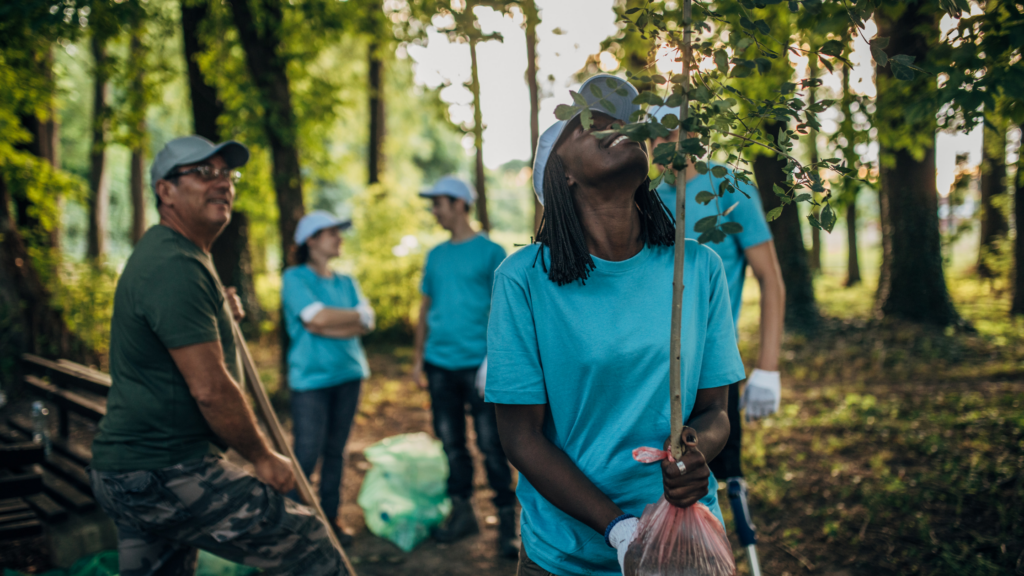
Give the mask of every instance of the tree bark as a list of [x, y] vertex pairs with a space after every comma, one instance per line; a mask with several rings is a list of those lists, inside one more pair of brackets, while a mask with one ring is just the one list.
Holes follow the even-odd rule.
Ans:
[[[137, 244], [146, 231], [145, 212], [146, 196], [144, 176], [145, 172], [146, 140], [147, 127], [145, 117], [145, 109], [138, 115], [139, 121], [135, 131], [137, 139], [131, 151], [130, 168], [130, 193], [133, 211], [132, 218], [131, 238], [133, 245]], [[138, 26], [133, 30], [130, 41], [130, 51], [133, 59], [137, 59], [137, 63], [144, 58], [144, 51], [140, 36], [141, 32]], [[136, 77], [132, 79], [132, 89], [138, 94], [142, 94], [145, 89], [144, 66], [138, 66]], [[142, 107], [145, 108], [145, 98], [141, 99]]]
[[[525, 22], [525, 34], [527, 53], [527, 70], [526, 75], [528, 86], [530, 102], [530, 128], [531, 134], [530, 138], [531, 170], [535, 159], [535, 153], [539, 138], [539, 91], [537, 79], [537, 58], [536, 54], [537, 38], [536, 28], [539, 22], [539, 17], [536, 6], [535, 0], [524, 0], [523, 7]], [[534, 234], [538, 231], [543, 212], [543, 208], [534, 192], [533, 197], [535, 211], [534, 216]]]
[[[808, 264], [812, 274], [821, 273], [821, 231], [813, 225], [810, 228], [812, 244]], [[817, 141], [818, 131], [811, 129], [807, 139], [810, 164], [816, 164], [819, 160]], [[817, 78], [819, 70], [817, 56], [812, 55], [809, 59], [809, 72], [812, 79]], [[817, 102], [816, 95], [816, 87], [812, 86], [808, 89], [809, 106], [813, 106]], [[820, 210], [816, 207], [810, 206], [815, 218], [820, 220]], [[818, 47], [811, 45], [811, 52], [816, 51]]]
[[1013, 292], [1011, 308], [1011, 315], [1024, 315], [1024, 152], [1024, 124], [1020, 124], [1019, 128], [1021, 132], [1021, 145], [1018, 151], [1018, 158], [1014, 190], [1014, 209], [1015, 229], [1014, 252]]
[[485, 185], [485, 174], [483, 160], [483, 128], [477, 55], [476, 50], [477, 39], [470, 37], [469, 44], [471, 59], [471, 82], [470, 89], [473, 95], [474, 107], [474, 122], [473, 133], [476, 152], [475, 167], [475, 184], [478, 196], [477, 201], [477, 217], [481, 224], [484, 231], [490, 231], [490, 225], [487, 210], [487, 205]]
[[989, 116], [985, 119], [999, 125], [996, 131], [986, 125], [983, 130], [983, 154], [980, 184], [981, 206], [980, 246], [977, 267], [978, 274], [983, 277], [992, 277], [994, 273], [984, 262], [984, 254], [998, 250], [995, 241], [1008, 233], [1009, 229], [1008, 222], [1001, 212], [994, 205], [993, 200], [1005, 194], [1007, 170], [1005, 159], [1006, 135], [1000, 119]]
[[[842, 186], [847, 204], [846, 220], [848, 245], [847, 276], [845, 286], [850, 287], [861, 283], [861, 276], [858, 253], [858, 230], [856, 201], [860, 184], [855, 180], [850, 179], [844, 180]], [[840, 129], [846, 140], [843, 150], [844, 159], [848, 167], [852, 166], [860, 159], [856, 151], [856, 128], [853, 120], [852, 101], [853, 97], [850, 87], [850, 67], [843, 67], [841, 108], [844, 117]]]
[[193, 116], [193, 129], [196, 134], [215, 142], [220, 140], [217, 122], [224, 109], [217, 97], [216, 89], [205, 81], [196, 59], [203, 49], [200, 40], [200, 28], [208, 14], [208, 6], [204, 3], [189, 5], [186, 1], [182, 0], [180, 4], [184, 44], [184, 52], [188, 75]]
[[368, 183], [373, 184], [380, 182], [380, 174], [383, 169], [383, 146], [385, 134], [385, 107], [383, 79], [384, 65], [379, 53], [382, 47], [376, 42], [371, 42], [368, 48], [369, 111]]
[[22, 352], [29, 352], [49, 358], [65, 358], [86, 364], [98, 364], [99, 356], [70, 332], [59, 311], [53, 308], [50, 295], [33, 266], [25, 245], [9, 209], [11, 198], [2, 173], [0, 173], [0, 349], [14, 358]]
[[92, 146], [90, 152], [90, 169], [89, 180], [90, 188], [87, 257], [94, 260], [106, 254], [109, 215], [110, 176], [106, 160], [106, 145], [110, 127], [109, 115], [107, 105], [109, 72], [107, 59], [106, 38], [94, 33], [91, 44], [94, 61], [94, 100], [92, 124]]
[[[886, 316], [943, 326], [961, 321], [948, 294], [943, 271], [937, 207], [935, 163], [935, 113], [925, 114], [919, 119], [911, 120], [902, 112], [914, 98], [927, 98], [936, 88], [934, 76], [919, 73], [914, 81], [896, 81], [890, 68], [876, 68], [877, 108], [881, 110], [879, 132], [888, 132], [880, 138], [880, 202], [883, 233], [883, 260], [877, 296], [877, 308]], [[875, 15], [879, 36], [890, 37], [888, 51], [891, 55], [902, 54], [914, 56], [919, 63], [927, 62], [928, 50], [937, 42], [939, 14], [931, 4], [922, 2], [881, 8]], [[890, 134], [905, 134], [915, 131], [924, 135], [931, 142], [922, 150], [899, 149]]]
[[[290, 86], [286, 71], [286, 59], [283, 54], [281, 35], [283, 15], [279, 0], [231, 0], [232, 13], [246, 57], [247, 65], [254, 84], [258, 89], [264, 110], [264, 130], [270, 145], [274, 185], [279, 213], [279, 229], [283, 269], [293, 245], [293, 237], [298, 221], [304, 213], [300, 164], [297, 143], [297, 123], [291, 103]], [[258, 21], [250, 6], [250, 1], [259, 6], [260, 12]]]
[[246, 214], [238, 211], [233, 211], [231, 221], [211, 247], [211, 256], [220, 279], [223, 286], [236, 288], [246, 314], [241, 326], [246, 336], [251, 337], [258, 335], [260, 322], [264, 314], [257, 297], [253, 281], [252, 260], [249, 245], [249, 226]]
[[849, 200], [846, 217], [848, 247], [847, 278], [844, 286], [850, 287], [857, 285], [861, 282], [861, 276], [859, 264], [858, 249], [857, 218], [856, 199], [857, 193], [855, 190]]
[[[798, 211], [796, 205], [788, 205], [778, 218], [769, 224], [774, 238], [786, 291], [786, 326], [805, 331], [815, 328], [820, 320], [815, 298], [812, 280], [801, 230]], [[786, 178], [782, 169], [786, 162], [777, 156], [763, 155], [753, 159], [753, 169], [765, 212], [780, 206], [782, 202], [773, 191], [773, 186], [777, 184], [784, 187]], [[766, 125], [766, 131], [775, 142], [783, 127], [779, 122]]]

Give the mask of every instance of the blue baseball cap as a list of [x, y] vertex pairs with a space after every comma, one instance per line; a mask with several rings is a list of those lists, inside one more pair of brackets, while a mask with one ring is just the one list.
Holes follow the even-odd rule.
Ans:
[[250, 156], [248, 149], [240, 143], [232, 140], [217, 144], [197, 135], [176, 138], [166, 143], [154, 159], [151, 168], [151, 186], [155, 192], [158, 181], [164, 178], [179, 166], [198, 163], [217, 155], [221, 156], [229, 168], [236, 168], [246, 164]]
[[458, 199], [464, 200], [467, 206], [472, 206], [475, 202], [477, 198], [477, 192], [464, 181], [454, 176], [444, 176], [437, 181], [433, 187], [426, 191], [420, 192], [420, 196], [426, 198], [431, 198], [439, 196], [447, 196]]
[[[629, 122], [632, 114], [640, 109], [639, 105], [632, 102], [639, 94], [636, 88], [622, 78], [608, 74], [598, 74], [586, 80], [579, 89], [579, 93], [586, 101], [591, 111], [598, 111], [609, 115], [616, 119]], [[565, 127], [570, 121], [557, 121], [542, 134], [538, 141], [533, 169], [533, 179], [534, 189], [540, 204], [544, 206], [544, 194], [543, 187], [544, 171], [548, 160]]]
[[294, 236], [294, 241], [297, 246], [301, 246], [311, 237], [322, 230], [330, 228], [337, 228], [344, 231], [352, 226], [351, 220], [341, 220], [327, 212], [323, 211], [314, 211], [302, 217], [298, 223]]

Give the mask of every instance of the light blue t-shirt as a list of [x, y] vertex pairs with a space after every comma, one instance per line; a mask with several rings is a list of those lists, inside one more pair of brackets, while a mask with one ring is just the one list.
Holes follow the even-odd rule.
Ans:
[[449, 241], [436, 246], [427, 256], [421, 289], [422, 293], [432, 299], [427, 318], [427, 335], [424, 356], [426, 362], [448, 370], [458, 370], [479, 367], [487, 353], [486, 339], [494, 273], [506, 255], [504, 249], [481, 234], [472, 239], [455, 244]]
[[[646, 247], [631, 259], [615, 263], [594, 258], [596, 267], [584, 284], [577, 282], [559, 287], [547, 277], [537, 256], [541, 245], [533, 244], [508, 257], [496, 272], [488, 339], [487, 401], [499, 404], [548, 404], [543, 434], [563, 451], [592, 482], [624, 511], [640, 517], [646, 505], [655, 503], [664, 492], [660, 465], [639, 463], [632, 459], [632, 450], [642, 446], [661, 448], [670, 431], [669, 372], [674, 247]], [[737, 346], [721, 259], [711, 250], [689, 240], [686, 245], [682, 331], [682, 396], [684, 417], [688, 419], [699, 389], [727, 386], [746, 377]], [[620, 574], [615, 551], [606, 545], [602, 535], [561, 511], [541, 496], [524, 475], [520, 475], [516, 493], [522, 506], [521, 535], [531, 559], [547, 570], [563, 576], [593, 574], [612, 576]], [[721, 520], [716, 483], [711, 477], [708, 495], [702, 500]], [[550, 251], [545, 247], [543, 257], [550, 263]]]
[[306, 329], [300, 317], [301, 311], [311, 304], [319, 302], [328, 307], [353, 309], [364, 299], [356, 280], [346, 275], [334, 273], [328, 278], [322, 278], [305, 264], [285, 269], [282, 280], [282, 297], [286, 328], [290, 339], [288, 354], [288, 371], [289, 385], [292, 390], [303, 391], [325, 388], [354, 380], [367, 378], [370, 373], [364, 351], [359, 337], [340, 339], [316, 335]]
[[[693, 230], [699, 219], [718, 214], [737, 203], [735, 208], [719, 222], [737, 222], [743, 226], [743, 232], [729, 236], [720, 243], [707, 243], [722, 259], [728, 283], [734, 324], [738, 322], [740, 313], [747, 261], [744, 250], [772, 239], [772, 235], [765, 217], [759, 192], [754, 186], [740, 182], [735, 192], [726, 192], [724, 196], [705, 205], [696, 202], [696, 196], [704, 190], [717, 195], [721, 183], [726, 179], [736, 185], [730, 169], [726, 178], [714, 178], [710, 172], [687, 182], [686, 197], [687, 238], [696, 239], [701, 235]], [[677, 195], [674, 185], [663, 183], [656, 190], [674, 217]]]

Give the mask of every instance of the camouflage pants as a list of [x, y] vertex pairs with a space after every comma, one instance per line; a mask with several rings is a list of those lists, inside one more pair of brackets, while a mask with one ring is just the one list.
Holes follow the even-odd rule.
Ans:
[[237, 563], [262, 568], [266, 574], [336, 575], [345, 573], [340, 555], [331, 544], [327, 533], [328, 527], [307, 507], [295, 503], [236, 466], [218, 457], [208, 457], [157, 470], [116, 473], [90, 470], [90, 477], [96, 500], [118, 527], [120, 576], [134, 576], [194, 574], [200, 548]]

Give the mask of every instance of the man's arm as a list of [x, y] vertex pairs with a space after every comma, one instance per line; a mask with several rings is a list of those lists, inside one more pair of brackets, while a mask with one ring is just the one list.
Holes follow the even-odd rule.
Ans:
[[[685, 465], [685, 472], [681, 473], [676, 463], [661, 461], [666, 500], [673, 505], [684, 507], [694, 504], [708, 493], [710, 471], [707, 464], [719, 454], [727, 442], [730, 432], [730, 425], [727, 413], [729, 386], [723, 386], [698, 390], [688, 423], [683, 429], [681, 439], [687, 450], [681, 460]], [[665, 450], [670, 442], [666, 439]]]
[[429, 296], [423, 295], [419, 315], [418, 321], [414, 336], [414, 352], [412, 372], [412, 379], [422, 388], [426, 388], [427, 384], [422, 375], [424, 358], [425, 341], [428, 331], [427, 316], [431, 307], [432, 301]]
[[247, 460], [255, 465], [257, 477], [282, 493], [288, 492], [294, 488], [295, 480], [291, 465], [287, 458], [273, 451], [257, 427], [254, 414], [247, 403], [240, 387], [227, 371], [220, 342], [208, 342], [168, 350], [183, 376], [205, 419], [215, 434]]
[[525, 476], [541, 495], [559, 509], [602, 534], [611, 521], [623, 514], [622, 510], [594, 485], [569, 458], [564, 452], [556, 447], [543, 434], [542, 429], [547, 405], [517, 405], [495, 404], [499, 437], [509, 461]]
[[760, 286], [761, 296], [760, 335], [760, 350], [757, 368], [768, 371], [775, 372], [779, 370], [779, 360], [784, 326], [786, 294], [780, 266], [773, 241], [769, 241], [747, 248], [745, 255]]
[[321, 336], [341, 339], [364, 335], [368, 332], [362, 324], [359, 313], [354, 309], [350, 309], [330, 307], [324, 307], [308, 322], [304, 322], [304, 325], [309, 332]]

